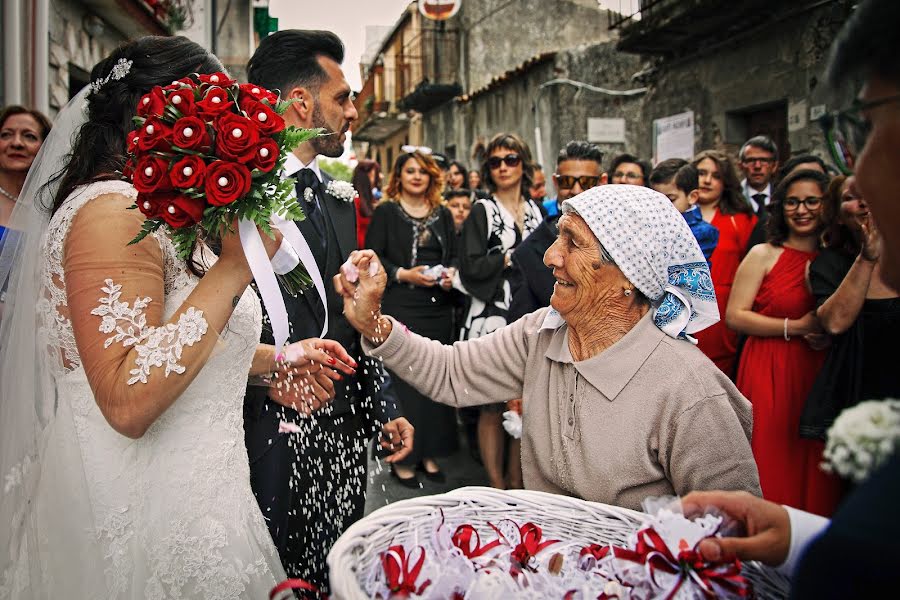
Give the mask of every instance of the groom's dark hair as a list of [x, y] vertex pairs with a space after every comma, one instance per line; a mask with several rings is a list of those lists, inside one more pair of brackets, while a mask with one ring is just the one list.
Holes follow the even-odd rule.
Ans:
[[340, 64], [344, 58], [344, 44], [333, 32], [317, 30], [280, 30], [264, 38], [247, 64], [247, 75], [248, 81], [272, 90], [278, 89], [285, 94], [291, 87], [300, 85], [315, 91], [326, 81], [327, 74], [318, 62], [319, 57], [325, 56]]

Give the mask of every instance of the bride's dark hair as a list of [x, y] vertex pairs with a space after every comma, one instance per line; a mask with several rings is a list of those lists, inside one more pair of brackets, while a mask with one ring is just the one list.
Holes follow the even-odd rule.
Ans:
[[78, 132], [67, 165], [59, 174], [62, 180], [50, 211], [54, 213], [77, 186], [97, 181], [117, 179], [125, 163], [127, 134], [133, 129], [132, 119], [135, 114], [138, 101], [156, 85], [164, 86], [192, 73], [211, 73], [224, 70], [220, 61], [200, 45], [184, 37], [147, 36], [122, 45], [93, 67], [90, 77], [93, 82], [106, 78], [120, 59], [132, 61], [129, 72], [119, 80], [110, 78], [101, 88], [87, 96], [88, 112], [87, 120]]

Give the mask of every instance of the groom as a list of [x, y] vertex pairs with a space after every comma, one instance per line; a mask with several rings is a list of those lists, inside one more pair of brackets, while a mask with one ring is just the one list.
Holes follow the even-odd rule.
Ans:
[[[328, 338], [338, 341], [358, 363], [356, 374], [334, 382], [335, 397], [331, 404], [306, 418], [271, 401], [265, 388], [249, 388], [245, 402], [245, 436], [251, 471], [251, 483], [288, 576], [302, 578], [327, 593], [326, 556], [337, 537], [364, 514], [368, 442], [378, 430], [399, 449], [388, 460], [400, 460], [411, 451], [413, 427], [399, 413], [381, 362], [363, 358], [358, 335], [344, 317], [342, 303], [330, 282], [357, 243], [354, 202], [329, 194], [331, 178], [319, 169], [318, 156], [340, 157], [349, 126], [358, 116], [340, 65], [344, 56], [344, 45], [334, 33], [323, 31], [283, 30], [264, 38], [248, 63], [248, 81], [281, 92], [283, 98], [296, 100], [284, 115], [287, 124], [302, 128], [324, 128], [325, 134], [299, 146], [286, 159], [284, 176], [296, 178], [297, 194], [307, 218], [297, 224], [312, 251], [325, 284], [328, 309]], [[295, 297], [283, 293], [292, 330], [289, 342], [319, 336], [326, 313], [315, 287]], [[278, 433], [282, 421], [296, 426], [294, 433]], [[272, 343], [271, 332], [264, 329], [263, 342]]]

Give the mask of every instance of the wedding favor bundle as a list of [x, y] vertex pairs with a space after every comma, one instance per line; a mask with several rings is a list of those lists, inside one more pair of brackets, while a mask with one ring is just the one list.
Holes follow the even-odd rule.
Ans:
[[[347, 531], [329, 557], [332, 587], [338, 598], [415, 598], [438, 599], [555, 598], [563, 600], [644, 600], [655, 598], [686, 600], [713, 598], [780, 597], [786, 595], [787, 581], [756, 563], [744, 564], [735, 559], [712, 563], [704, 560], [696, 548], [702, 539], [720, 534], [723, 518], [709, 513], [693, 520], [665, 507], [648, 515], [575, 499], [534, 492], [503, 492], [474, 487], [465, 489], [432, 498], [432, 511], [420, 517], [419, 499], [387, 515], [392, 506], [377, 512]], [[343, 569], [355, 554], [359, 566], [351, 575]], [[392, 519], [406, 511], [406, 530]], [[506, 511], [497, 504], [505, 497]], [[451, 497], [459, 502], [454, 506], [446, 501]], [[373, 547], [377, 539], [382, 547]]]

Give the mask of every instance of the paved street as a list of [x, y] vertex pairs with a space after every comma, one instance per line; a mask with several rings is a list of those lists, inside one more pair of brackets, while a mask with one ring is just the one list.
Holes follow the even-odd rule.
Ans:
[[487, 477], [482, 467], [471, 456], [464, 436], [462, 436], [459, 449], [454, 455], [438, 461], [447, 477], [446, 484], [434, 484], [419, 473], [420, 489], [416, 490], [403, 487], [392, 477], [387, 464], [377, 460], [369, 460], [369, 479], [367, 491], [366, 515], [392, 502], [428, 495], [444, 493], [460, 487], [472, 485], [487, 485]]

